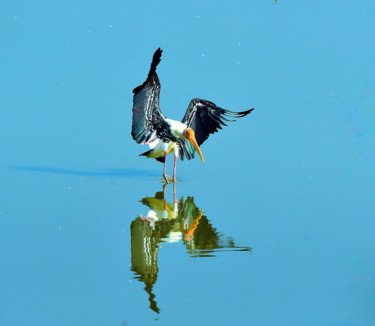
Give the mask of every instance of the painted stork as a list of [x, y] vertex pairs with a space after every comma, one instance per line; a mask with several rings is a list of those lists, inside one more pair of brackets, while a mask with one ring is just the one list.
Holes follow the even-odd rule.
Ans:
[[161, 86], [156, 72], [156, 68], [161, 59], [162, 51], [159, 47], [154, 53], [153, 58], [148, 76], [145, 82], [134, 89], [133, 104], [132, 129], [131, 133], [134, 140], [139, 144], [149, 144], [150, 150], [139, 155], [154, 158], [164, 164], [163, 176], [166, 182], [169, 184], [166, 173], [166, 159], [168, 154], [174, 152], [174, 161], [173, 182], [176, 182], [176, 164], [178, 156], [182, 161], [185, 156], [188, 160], [193, 159], [196, 150], [203, 163], [204, 159], [199, 146], [212, 134], [218, 131], [223, 125], [226, 126], [226, 122], [231, 122], [236, 121], [226, 118], [239, 118], [248, 115], [253, 109], [240, 112], [234, 112], [218, 107], [214, 103], [207, 100], [196, 98], [192, 99], [181, 122], [167, 118], [161, 111], [159, 103], [159, 99]]

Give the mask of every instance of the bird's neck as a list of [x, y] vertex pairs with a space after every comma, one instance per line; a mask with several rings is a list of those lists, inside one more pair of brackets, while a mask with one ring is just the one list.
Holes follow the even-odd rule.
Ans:
[[170, 119], [166, 119], [170, 126], [172, 134], [177, 138], [184, 139], [186, 138], [185, 130], [187, 129], [187, 125], [179, 121], [174, 120]]

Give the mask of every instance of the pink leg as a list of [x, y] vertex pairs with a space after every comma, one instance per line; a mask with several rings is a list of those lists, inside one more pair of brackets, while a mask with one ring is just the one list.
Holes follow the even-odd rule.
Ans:
[[175, 154], [174, 159], [174, 166], [173, 179], [174, 184], [176, 181], [176, 167], [177, 157]]
[[163, 176], [166, 182], [167, 185], [169, 183], [167, 178], [166, 171], [166, 166], [167, 156], [167, 152], [164, 152], [164, 167]]

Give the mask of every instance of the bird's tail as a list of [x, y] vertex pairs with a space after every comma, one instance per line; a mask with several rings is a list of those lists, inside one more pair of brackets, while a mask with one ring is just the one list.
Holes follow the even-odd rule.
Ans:
[[[153, 150], [153, 149], [150, 150], [145, 152], [139, 155], [139, 156], [143, 156], [150, 157], [150, 155]], [[158, 161], [162, 163], [164, 163], [164, 156], [159, 157], [155, 158]]]

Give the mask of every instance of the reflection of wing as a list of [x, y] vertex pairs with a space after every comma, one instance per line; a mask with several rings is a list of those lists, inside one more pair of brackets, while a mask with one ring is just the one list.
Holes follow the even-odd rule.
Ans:
[[150, 308], [159, 314], [159, 309], [155, 300], [154, 301], [155, 296], [152, 292], [152, 289], [157, 280], [158, 272], [157, 257], [160, 246], [155, 237], [153, 237], [151, 229], [148, 222], [141, 219], [142, 218], [136, 218], [131, 225], [131, 258], [132, 266], [131, 270], [135, 273], [138, 280], [145, 283], [145, 291], [149, 294]]
[[[236, 121], [227, 118], [238, 118], [243, 117], [250, 113], [253, 109], [240, 112], [235, 112], [223, 109], [217, 106], [212, 102], [194, 97], [190, 102], [182, 122], [195, 131], [195, 135], [198, 145], [200, 145], [212, 134], [218, 131], [218, 129], [222, 129], [222, 126], [227, 126], [225, 122], [229, 122]], [[186, 157], [189, 159], [194, 157], [195, 149], [187, 139], [184, 143], [187, 154]]]
[[240, 247], [236, 246], [232, 238], [226, 237], [218, 232], [212, 226], [207, 217], [203, 215], [203, 210], [201, 210], [195, 205], [193, 197], [187, 197], [186, 200], [181, 199], [179, 205], [179, 214], [178, 216], [181, 222], [181, 226], [185, 235], [184, 239], [184, 243], [188, 251], [188, 253], [195, 257], [200, 256], [214, 256], [213, 252], [226, 249], [231, 250], [251, 251], [251, 247]]
[[225, 250], [234, 251], [251, 251], [251, 247], [238, 247], [234, 242], [232, 238], [224, 236], [224, 235], [216, 231], [216, 229], [212, 226], [207, 217], [203, 215], [200, 217], [198, 222], [191, 237], [185, 237], [184, 242], [189, 254], [194, 257], [214, 257], [216, 252]]

